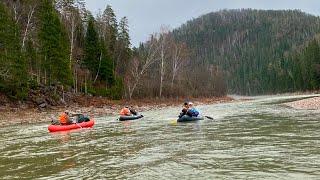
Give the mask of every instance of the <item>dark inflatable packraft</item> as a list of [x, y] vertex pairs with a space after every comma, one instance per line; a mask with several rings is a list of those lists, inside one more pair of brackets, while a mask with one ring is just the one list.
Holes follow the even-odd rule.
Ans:
[[195, 117], [191, 117], [187, 115], [185, 115], [183, 116], [176, 121], [179, 122], [188, 122], [201, 120], [205, 119], [201, 116]]
[[139, 119], [143, 117], [143, 115], [135, 115], [131, 116], [120, 116], [119, 119], [120, 121], [135, 120]]
[[89, 119], [91, 120], [87, 122], [78, 123], [67, 125], [50, 125], [48, 126], [48, 130], [51, 132], [64, 131], [73, 130], [71, 129], [87, 128], [91, 128], [94, 124], [95, 123], [93, 119]]

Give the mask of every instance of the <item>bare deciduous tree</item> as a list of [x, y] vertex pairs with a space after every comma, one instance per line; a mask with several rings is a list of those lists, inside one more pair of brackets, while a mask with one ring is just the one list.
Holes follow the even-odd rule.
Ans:
[[64, 23], [68, 28], [67, 27], [70, 43], [70, 53], [69, 57], [70, 63], [70, 69], [71, 69], [73, 62], [72, 63], [74, 49], [75, 47], [76, 31], [78, 27], [82, 26], [82, 19], [85, 13], [85, 5], [83, 1], [84, 0], [60, 0], [56, 3], [57, 8], [60, 12], [62, 16], [65, 23]]
[[77, 30], [81, 29], [82, 27], [83, 20], [86, 12], [84, 0], [57, 0], [56, 5], [56, 9], [60, 12], [62, 20], [67, 28], [68, 35], [70, 44], [69, 65], [70, 71], [71, 69], [73, 73], [73, 77], [74, 91], [77, 92], [78, 81], [77, 74], [78, 71], [74, 68], [77, 68], [75, 60], [75, 54], [76, 44], [77, 36]]
[[162, 26], [160, 32], [161, 30], [161, 33], [159, 37], [158, 44], [159, 42], [160, 56], [160, 80], [159, 95], [160, 99], [162, 97], [163, 85], [164, 78], [165, 74], [165, 66], [167, 63], [168, 48], [168, 44], [169, 28], [164, 26]]
[[23, 31], [22, 30], [21, 39], [21, 51], [25, 50], [25, 43], [28, 37], [33, 24], [35, 24], [34, 21], [34, 15], [36, 11], [37, 5], [37, 1], [35, 0], [5, 0], [4, 2], [7, 6], [11, 8], [11, 11], [16, 24], [20, 24]]
[[171, 46], [171, 48], [170, 48], [172, 52], [171, 59], [171, 66], [172, 70], [171, 79], [171, 90], [173, 90], [174, 82], [181, 68], [187, 61], [189, 56], [188, 53], [186, 45], [178, 43], [173, 40], [170, 41], [172, 41]]
[[126, 79], [127, 86], [129, 99], [131, 99], [133, 94], [135, 90], [139, 84], [140, 81], [143, 76], [151, 66], [151, 65], [157, 61], [157, 59], [156, 55], [158, 54], [159, 50], [156, 39], [152, 36], [148, 42], [148, 43], [147, 47], [143, 50], [144, 54], [145, 55], [141, 55], [138, 57], [134, 57], [132, 61], [130, 66], [129, 73]]
[[24, 30], [22, 41], [22, 45], [21, 47], [23, 51], [25, 48], [25, 43], [29, 33], [29, 29], [31, 29], [32, 23], [32, 21], [34, 17], [35, 10], [37, 6], [37, 4], [35, 3], [31, 3], [33, 4], [29, 4], [27, 12], [27, 22], [25, 27]]
[[[133, 94], [140, 82], [142, 86], [147, 83], [143, 89], [151, 92], [145, 92], [142, 94], [156, 95], [161, 98], [170, 94], [174, 94], [174, 92], [169, 92], [169, 88], [173, 91], [176, 79], [179, 74], [187, 61], [189, 57], [188, 51], [186, 45], [178, 42], [171, 36], [168, 29], [163, 26], [160, 34], [154, 34], [151, 38], [151, 40], [144, 44], [139, 48], [138, 55], [133, 58], [131, 62], [130, 69], [126, 79], [128, 92], [128, 97], [131, 98]], [[150, 78], [159, 79], [156, 83], [152, 83], [155, 81], [150, 80]], [[178, 88], [183, 89], [183, 87], [175, 87]], [[157, 93], [155, 94], [154, 90], [157, 90]], [[147, 74], [147, 76], [143, 75]]]

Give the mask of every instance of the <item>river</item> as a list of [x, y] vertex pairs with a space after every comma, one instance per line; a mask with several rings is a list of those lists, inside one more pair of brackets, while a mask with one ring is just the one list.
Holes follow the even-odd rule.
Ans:
[[97, 118], [95, 128], [61, 133], [48, 133], [46, 124], [18, 125], [0, 128], [0, 179], [80, 179], [204, 179], [320, 179], [320, 112], [313, 110], [296, 110], [283, 106], [280, 102], [307, 97], [305, 96], [266, 96], [255, 98], [249, 101], [200, 106], [196, 107], [205, 115], [212, 116], [214, 120], [206, 119], [202, 121], [187, 123], [175, 123], [176, 114], [180, 111], [180, 107], [170, 108], [154, 111], [144, 112], [145, 117], [139, 121], [118, 122], [116, 117], [109, 117]]

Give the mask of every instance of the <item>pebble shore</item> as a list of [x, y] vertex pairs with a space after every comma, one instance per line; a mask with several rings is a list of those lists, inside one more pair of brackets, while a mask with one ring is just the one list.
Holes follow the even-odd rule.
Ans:
[[312, 97], [314, 98], [309, 98], [305, 99], [292, 102], [286, 103], [283, 104], [290, 107], [291, 107], [295, 109], [312, 110], [320, 110], [320, 97]]

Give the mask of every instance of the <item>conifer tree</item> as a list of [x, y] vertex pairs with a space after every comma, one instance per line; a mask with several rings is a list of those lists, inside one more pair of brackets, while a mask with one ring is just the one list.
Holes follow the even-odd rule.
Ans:
[[41, 57], [43, 62], [42, 64], [43, 70], [44, 75], [47, 80], [44, 82], [47, 84], [57, 83], [59, 82], [63, 84], [70, 84], [72, 78], [71, 71], [69, 63], [69, 45], [66, 31], [65, 30], [61, 23], [57, 12], [54, 8], [53, 0], [41, 0], [41, 4], [40, 8], [39, 17], [40, 22], [39, 37]]
[[126, 48], [126, 51], [129, 51], [131, 43], [130, 44], [129, 30], [128, 21], [127, 17], [122, 17], [124, 18], [121, 18], [119, 25], [119, 33], [118, 37], [119, 41], [121, 41], [123, 47]]
[[305, 50], [304, 57], [303, 65], [305, 68], [304, 70], [305, 74], [304, 74], [307, 86], [307, 89], [315, 89], [319, 88], [319, 82], [320, 84], [318, 77], [319, 75], [317, 71], [317, 68], [320, 63], [320, 49], [318, 44], [316, 40], [312, 40], [306, 48]]
[[0, 1], [0, 90], [3, 91], [12, 97], [21, 98], [25, 98], [27, 91], [27, 78], [26, 63], [24, 58], [20, 51], [21, 47], [20, 42], [20, 35], [18, 27], [15, 23], [12, 17], [6, 9], [3, 3]]
[[100, 61], [100, 54], [101, 56], [100, 50], [100, 46], [98, 34], [95, 27], [95, 22], [94, 17], [90, 14], [88, 18], [88, 24], [87, 31], [85, 37], [84, 57], [84, 61], [83, 59], [85, 65], [91, 72], [93, 76], [96, 76], [97, 72], [98, 74], [99, 66], [101, 66]]
[[102, 17], [104, 22], [105, 22], [106, 28], [106, 33], [104, 36], [107, 43], [108, 50], [113, 60], [114, 62], [116, 57], [115, 51], [116, 49], [115, 45], [116, 45], [118, 30], [117, 32], [118, 26], [116, 16], [111, 6], [109, 5], [107, 5], [107, 6], [103, 13]]
[[129, 32], [128, 20], [127, 17], [122, 17], [119, 23], [118, 43], [117, 52], [118, 52], [117, 63], [117, 73], [121, 75], [121, 74], [125, 74], [127, 65], [128, 65], [131, 54], [131, 52], [130, 45], [131, 47]]
[[100, 48], [101, 54], [101, 71], [101, 77], [100, 79], [106, 83], [106, 88], [110, 87], [115, 84], [114, 83], [115, 79], [114, 74], [113, 68], [114, 69], [113, 65], [112, 60], [108, 54], [107, 48], [105, 44], [104, 44], [102, 40], [101, 41], [101, 50]]

